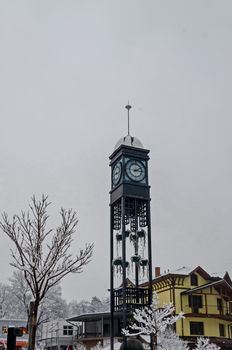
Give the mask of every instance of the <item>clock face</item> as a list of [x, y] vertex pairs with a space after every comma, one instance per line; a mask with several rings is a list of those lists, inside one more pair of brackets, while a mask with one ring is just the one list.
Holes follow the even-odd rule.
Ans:
[[129, 178], [134, 181], [138, 182], [142, 181], [145, 177], [146, 173], [144, 164], [142, 162], [135, 160], [129, 160], [126, 164], [126, 173]]
[[117, 162], [114, 167], [112, 173], [112, 182], [114, 186], [118, 184], [120, 180], [122, 172], [122, 169], [121, 162]]

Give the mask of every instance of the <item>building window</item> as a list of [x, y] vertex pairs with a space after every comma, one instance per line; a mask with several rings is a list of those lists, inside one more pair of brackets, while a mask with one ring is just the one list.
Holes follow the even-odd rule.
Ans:
[[64, 325], [63, 328], [63, 335], [73, 335], [73, 326]]
[[202, 322], [190, 322], [190, 334], [193, 335], [204, 335], [204, 323]]
[[105, 337], [109, 337], [110, 335], [110, 325], [108, 324], [104, 324], [103, 329], [104, 338]]
[[232, 302], [229, 302], [229, 313], [232, 314]]
[[223, 312], [223, 308], [222, 299], [218, 298], [217, 298], [217, 308], [220, 314], [224, 313]]
[[199, 312], [199, 308], [202, 308], [203, 306], [202, 300], [202, 296], [200, 295], [189, 295], [189, 307], [193, 308], [192, 309], [193, 314], [194, 313], [198, 313]]
[[190, 275], [190, 279], [192, 287], [193, 286], [198, 286], [198, 276], [197, 275], [193, 273], [193, 274]]
[[219, 336], [221, 337], [225, 337], [225, 328], [224, 324], [219, 324]]

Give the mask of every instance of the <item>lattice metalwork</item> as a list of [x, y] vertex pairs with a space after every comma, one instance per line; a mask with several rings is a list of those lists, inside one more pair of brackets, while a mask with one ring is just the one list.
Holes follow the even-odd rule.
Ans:
[[[138, 225], [142, 228], [142, 227], [146, 227], [148, 225], [147, 210], [147, 202], [143, 200], [140, 200], [132, 198], [126, 198], [125, 203], [125, 214], [124, 218], [125, 224], [126, 225], [130, 224], [130, 229], [132, 232], [136, 232]], [[119, 200], [114, 204], [113, 209], [113, 229], [115, 230], [119, 230], [121, 229], [122, 219], [121, 201]]]
[[120, 230], [121, 228], [121, 202], [120, 200], [116, 202], [113, 207], [113, 229], [116, 230]]
[[128, 225], [130, 222], [130, 228], [134, 233], [135, 227], [135, 199], [131, 198], [126, 198], [125, 201], [125, 225]]
[[137, 228], [137, 223], [135, 215], [132, 216], [131, 214], [130, 221], [130, 229], [132, 232], [136, 232]]
[[135, 202], [136, 200], [132, 198], [126, 198], [125, 201], [125, 208], [126, 212], [129, 216], [134, 215], [135, 211]]
[[125, 222], [125, 225], [128, 225], [129, 223], [129, 215], [126, 214], [124, 218]]
[[[131, 288], [126, 288], [125, 292], [126, 302], [126, 310], [129, 311], [134, 311], [134, 310], [139, 308], [140, 309], [144, 308], [145, 306], [149, 306], [149, 290], [146, 288], [137, 288], [129, 287]], [[123, 289], [121, 288], [116, 289], [118, 290], [114, 290], [114, 307], [115, 311], [118, 311], [123, 310]]]
[[[143, 200], [140, 200], [132, 198], [126, 198], [125, 205], [126, 213], [125, 220], [125, 224], [129, 224], [130, 222], [130, 228], [132, 232], [136, 232], [137, 228], [139, 222], [140, 227], [146, 227], [147, 225], [147, 202]], [[137, 219], [139, 219], [140, 220], [137, 224]]]
[[140, 227], [146, 227], [147, 225], [147, 202], [143, 201], [140, 201], [139, 206], [139, 223]]

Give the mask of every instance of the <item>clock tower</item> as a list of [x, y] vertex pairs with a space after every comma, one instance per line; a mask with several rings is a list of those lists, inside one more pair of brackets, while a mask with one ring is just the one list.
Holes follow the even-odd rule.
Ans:
[[[140, 308], [150, 305], [152, 302], [152, 264], [151, 241], [150, 188], [148, 178], [148, 172], [149, 150], [145, 149], [139, 139], [130, 135], [129, 124], [129, 114], [131, 107], [129, 104], [125, 107], [128, 111], [128, 134], [118, 141], [113, 152], [110, 157], [111, 177], [110, 206], [110, 284], [111, 306], [111, 350], [113, 350], [114, 334], [114, 313], [121, 314], [121, 328], [126, 328], [129, 320], [134, 310]], [[148, 281], [148, 288], [141, 287], [141, 283]]]

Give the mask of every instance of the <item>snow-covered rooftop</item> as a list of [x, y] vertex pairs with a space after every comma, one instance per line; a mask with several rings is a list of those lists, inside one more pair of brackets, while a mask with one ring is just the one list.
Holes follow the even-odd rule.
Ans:
[[[122, 343], [119, 342], [115, 342], [114, 344], [114, 348], [115, 350], [119, 350]], [[110, 344], [109, 346], [108, 344], [105, 348], [104, 346], [104, 350], [110, 350], [111, 348]]]
[[130, 146], [138, 148], [143, 148], [143, 144], [142, 143], [138, 138], [134, 137], [130, 136], [132, 135], [127, 135], [127, 136], [120, 138], [120, 139], [116, 144], [114, 149], [116, 150], [118, 148], [122, 145]]
[[214, 272], [210, 274], [212, 277], [217, 277], [224, 278], [224, 277], [226, 273], [226, 271], [221, 271], [219, 272]]
[[196, 267], [192, 266], [184, 266], [179, 268], [171, 270], [168, 269], [161, 273], [158, 277], [160, 277], [165, 276], [170, 274], [179, 275], [188, 275], [192, 272], [198, 268], [202, 269], [204, 271], [209, 275], [212, 277], [215, 277], [224, 278], [226, 271], [214, 272], [210, 273], [204, 270], [204, 268], [199, 267], [201, 266]]
[[196, 268], [192, 267], [188, 267], [184, 266], [183, 267], [173, 270], [166, 270], [162, 273], [161, 273], [159, 277], [162, 276], [164, 276], [170, 274], [175, 274], [188, 275]]

